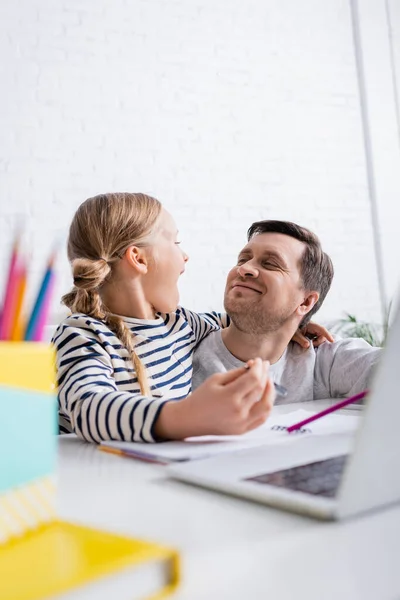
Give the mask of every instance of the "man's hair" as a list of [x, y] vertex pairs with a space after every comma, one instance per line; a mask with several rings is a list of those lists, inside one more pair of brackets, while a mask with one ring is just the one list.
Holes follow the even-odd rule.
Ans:
[[247, 237], [249, 242], [256, 235], [266, 233], [280, 233], [294, 238], [303, 243], [305, 247], [300, 264], [300, 273], [304, 289], [319, 292], [319, 298], [317, 302], [304, 318], [300, 324], [301, 327], [307, 324], [311, 318], [320, 308], [330, 288], [333, 279], [334, 271], [333, 265], [330, 258], [322, 249], [319, 238], [309, 230], [294, 223], [286, 221], [270, 220], [266, 220], [253, 223], [248, 230]]

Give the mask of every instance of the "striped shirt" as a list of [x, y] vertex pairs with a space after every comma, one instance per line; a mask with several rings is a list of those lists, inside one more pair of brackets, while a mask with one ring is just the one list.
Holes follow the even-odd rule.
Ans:
[[135, 351], [146, 368], [152, 395], [148, 397], [142, 395], [129, 352], [111, 330], [101, 321], [80, 313], [72, 314], [59, 325], [52, 339], [56, 352], [60, 433], [74, 432], [80, 437], [90, 442], [99, 442], [103, 440], [116, 440], [154, 442], [154, 425], [164, 403], [169, 400], [180, 400], [187, 397], [191, 391], [193, 349], [210, 333], [226, 325], [227, 316], [214, 313], [197, 314], [179, 307], [176, 312], [168, 314], [158, 314], [154, 320], [145, 320], [123, 317], [125, 323], [131, 331], [135, 340]]

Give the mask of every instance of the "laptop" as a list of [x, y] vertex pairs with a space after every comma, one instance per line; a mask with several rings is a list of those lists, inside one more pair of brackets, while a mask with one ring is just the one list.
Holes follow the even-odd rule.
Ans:
[[325, 437], [309, 437], [281, 447], [264, 446], [222, 455], [207, 459], [183, 463], [167, 467], [169, 474], [176, 479], [249, 499], [272, 506], [322, 519], [337, 520], [354, 516], [364, 512], [380, 508], [400, 501], [400, 389], [398, 377], [400, 366], [400, 307], [390, 328], [389, 335], [367, 397], [361, 424], [354, 436], [345, 432]]

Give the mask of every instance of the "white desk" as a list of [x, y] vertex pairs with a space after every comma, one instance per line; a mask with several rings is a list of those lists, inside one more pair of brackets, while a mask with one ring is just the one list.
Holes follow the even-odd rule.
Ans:
[[[62, 517], [119, 532], [160, 542], [179, 548], [182, 556], [184, 580], [180, 591], [173, 597], [177, 600], [250, 600], [267, 598], [271, 600], [394, 600], [400, 598], [400, 506], [342, 523], [323, 523], [167, 479], [163, 467], [107, 454], [71, 436], [61, 436], [59, 458], [60, 509]], [[294, 407], [283, 406], [275, 409], [286, 412]], [[321, 403], [313, 402], [312, 410], [321, 408]], [[295, 408], [309, 408], [307, 404], [297, 404]]]

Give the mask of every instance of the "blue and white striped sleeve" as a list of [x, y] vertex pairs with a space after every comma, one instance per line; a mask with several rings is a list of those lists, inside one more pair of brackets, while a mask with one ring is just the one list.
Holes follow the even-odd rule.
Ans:
[[119, 391], [113, 376], [113, 368], [110, 357], [94, 332], [89, 328], [74, 327], [61, 324], [53, 339], [56, 351], [59, 404], [60, 413], [69, 419], [73, 432], [86, 441], [99, 443], [104, 440], [113, 440], [154, 442], [153, 428], [163, 405], [167, 400], [146, 397], [139, 393]]
[[230, 321], [229, 316], [225, 313], [219, 313], [214, 311], [209, 313], [196, 313], [187, 309], [180, 307], [182, 314], [189, 324], [194, 334], [196, 345], [200, 343], [210, 332], [218, 330], [227, 327]]

